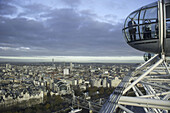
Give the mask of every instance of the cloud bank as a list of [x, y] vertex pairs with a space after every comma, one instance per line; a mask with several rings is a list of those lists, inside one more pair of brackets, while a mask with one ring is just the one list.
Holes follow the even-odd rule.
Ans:
[[[124, 20], [123, 12], [118, 14], [117, 12], [124, 10], [131, 10], [125, 4], [123, 8], [121, 2], [114, 2], [110, 0], [106, 0], [105, 2], [91, 0], [87, 1], [79, 0], [48, 0], [50, 1], [42, 0], [31, 1], [13, 0], [14, 1], [6, 0], [0, 2], [0, 56], [22, 56], [26, 57], [28, 56], [32, 57], [37, 56], [139, 56], [143, 54], [143, 53], [133, 49], [127, 45], [123, 38], [122, 32], [121, 30], [123, 26], [123, 18]], [[127, 3], [125, 0], [121, 0], [125, 2], [123, 3]]]

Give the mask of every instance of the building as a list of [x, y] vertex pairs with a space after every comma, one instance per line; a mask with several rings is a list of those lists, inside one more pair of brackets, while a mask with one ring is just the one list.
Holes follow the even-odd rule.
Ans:
[[107, 79], [105, 77], [102, 81], [102, 85], [103, 87], [107, 87]]
[[70, 63], [70, 71], [72, 71], [73, 65], [74, 64]]
[[67, 83], [61, 80], [54, 80], [53, 87], [52, 88], [52, 92], [56, 93], [58, 96], [58, 94], [61, 95], [70, 94], [71, 92], [70, 84]]
[[69, 75], [69, 69], [63, 69], [63, 74], [65, 75]]
[[110, 86], [113, 87], [117, 87], [121, 81], [118, 77], [115, 77], [115, 79], [111, 79], [110, 82]]

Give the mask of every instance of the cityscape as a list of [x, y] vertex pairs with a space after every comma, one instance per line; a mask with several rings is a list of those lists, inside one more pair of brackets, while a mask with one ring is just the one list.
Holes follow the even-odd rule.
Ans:
[[[1, 63], [0, 68], [1, 77], [0, 78], [1, 82], [0, 84], [1, 88], [0, 93], [0, 105], [2, 112], [6, 113], [11, 111], [12, 112], [28, 112], [28, 108], [39, 104], [47, 107], [47, 103], [46, 101], [47, 95], [60, 97], [63, 102], [63, 108], [57, 108], [50, 106], [50, 111], [43, 111], [46, 112], [57, 112], [61, 110], [61, 112], [68, 112], [68, 110], [71, 110], [72, 104], [68, 104], [67, 107], [64, 107], [65, 103], [63, 96], [67, 95], [72, 97], [72, 94], [75, 93], [75, 95], [92, 101], [97, 99], [108, 97], [121, 81], [124, 76], [138, 64], [119, 64], [87, 63], [66, 63], [68, 62], [59, 63], [55, 62], [53, 58], [52, 61], [43, 63]], [[38, 112], [35, 108], [30, 112]], [[103, 91], [107, 91], [108, 94], [105, 95]]]
[[0, 113], [170, 113], [170, 22], [170, 0], [120, 0], [118, 1], [108, 0], [37, 0], [0, 0]]

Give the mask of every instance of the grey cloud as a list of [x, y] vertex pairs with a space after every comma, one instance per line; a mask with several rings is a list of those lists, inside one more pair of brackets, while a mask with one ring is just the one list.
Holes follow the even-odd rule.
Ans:
[[[8, 50], [4, 50], [0, 49], [0, 55], [12, 56], [39, 56], [37, 55], [44, 56], [51, 56], [49, 55], [56, 56], [54, 55], [61, 56], [115, 56], [124, 55], [141, 54], [135, 51], [129, 52], [133, 49], [127, 46], [122, 36], [121, 30], [123, 23], [118, 23], [114, 25], [107, 23], [95, 20], [96, 15], [87, 11], [78, 12], [71, 8], [69, 9], [58, 9], [48, 10], [48, 12], [42, 14], [39, 18], [48, 18], [44, 21], [32, 20], [22, 17], [11, 19], [3, 17], [0, 17], [0, 47], [5, 47], [16, 48], [27, 47], [31, 49], [24, 51], [25, 50], [20, 51], [20, 50], [15, 51], [12, 49]], [[29, 6], [28, 9], [32, 9], [32, 11], [38, 7], [33, 6]], [[45, 11], [37, 10], [38, 13]], [[30, 13], [31, 10], [26, 13]], [[42, 8], [37, 8], [40, 9]]]
[[69, 6], [74, 7], [80, 4], [81, 2], [81, 0], [59, 0]]
[[51, 8], [47, 6], [40, 4], [30, 4], [22, 6], [21, 6], [25, 11], [19, 14], [18, 16], [21, 17], [26, 16], [30, 16], [36, 18], [34, 17], [39, 17], [43, 14], [49, 12]]
[[105, 18], [110, 18], [114, 19], [118, 17], [117, 16], [109, 14], [110, 15], [105, 15]]
[[0, 15], [9, 15], [13, 14], [17, 12], [17, 8], [14, 6], [10, 5], [6, 2], [0, 2]]

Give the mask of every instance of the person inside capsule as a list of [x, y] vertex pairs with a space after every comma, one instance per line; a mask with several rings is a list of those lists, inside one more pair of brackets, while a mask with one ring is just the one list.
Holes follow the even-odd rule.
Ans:
[[136, 26], [135, 28], [136, 23], [133, 18], [130, 19], [132, 20], [128, 22], [129, 32], [130, 36], [130, 40], [133, 41], [137, 40], [136, 39]]
[[155, 30], [155, 38], [158, 38], [159, 33], [158, 32], [158, 19], [156, 19]]
[[149, 23], [151, 23], [149, 19], [146, 19], [145, 21], [145, 25], [143, 29], [144, 29], [143, 32], [144, 30], [144, 34], [143, 38], [146, 39], [151, 39], [151, 24]]

